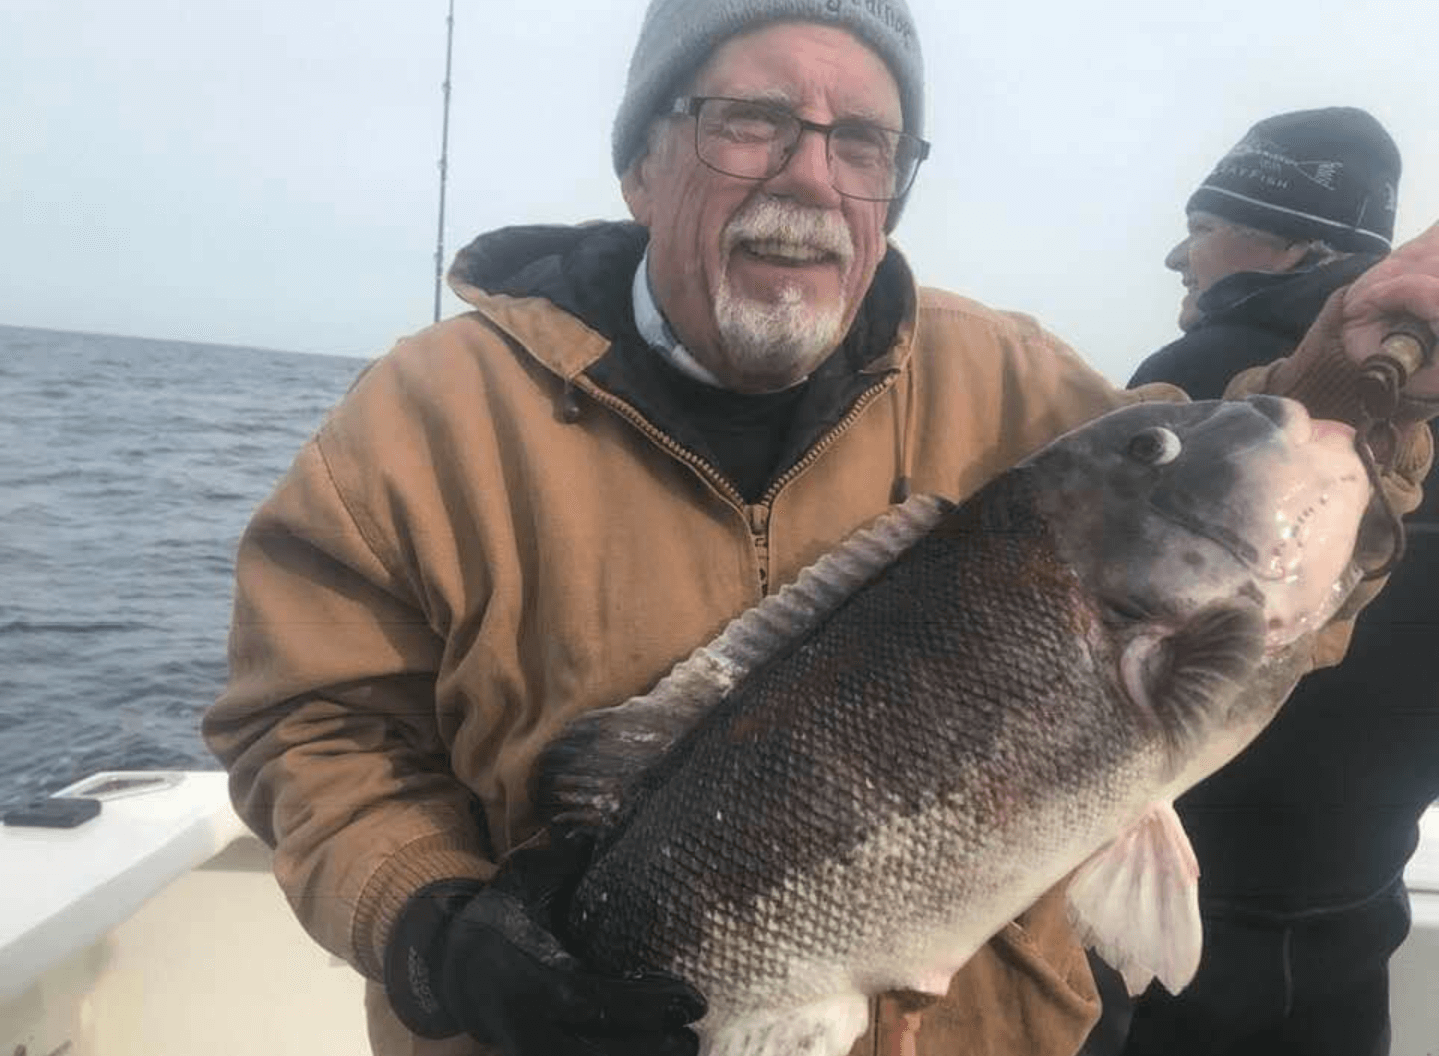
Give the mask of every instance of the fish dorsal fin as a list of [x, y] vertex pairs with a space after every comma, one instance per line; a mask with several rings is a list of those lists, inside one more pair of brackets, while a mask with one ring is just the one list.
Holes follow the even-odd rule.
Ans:
[[1088, 860], [1073, 874], [1068, 887], [1069, 915], [1081, 941], [1122, 974], [1131, 996], [1142, 992], [1155, 977], [1172, 993], [1178, 993], [1195, 976], [1202, 948], [1202, 929], [1197, 898], [1198, 864], [1183, 827], [1170, 802], [1153, 804], [1138, 821]]
[[747, 675], [819, 624], [833, 610], [923, 536], [954, 506], [934, 495], [917, 494], [883, 515], [806, 568], [795, 581], [731, 621], [716, 638], [676, 665], [652, 690], [616, 706], [594, 710], [574, 720], [544, 751], [538, 764], [537, 806], [548, 821], [587, 826], [605, 825], [621, 809], [624, 787], [697, 723]]

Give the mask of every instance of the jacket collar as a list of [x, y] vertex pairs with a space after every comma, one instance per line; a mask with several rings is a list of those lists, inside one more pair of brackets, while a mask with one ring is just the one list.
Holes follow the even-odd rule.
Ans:
[[[562, 378], [570, 381], [601, 359], [615, 341], [639, 339], [633, 315], [631, 284], [648, 241], [646, 229], [629, 222], [597, 222], [578, 226], [544, 225], [509, 227], [479, 236], [458, 253], [447, 278], [455, 293], [486, 316], [537, 361]], [[901, 253], [891, 244], [852, 329], [838, 352], [856, 373], [869, 374], [896, 370], [907, 358], [913, 343], [918, 296], [912, 275]]]
[[1375, 255], [1354, 254], [1329, 263], [1297, 271], [1277, 273], [1239, 272], [1221, 279], [1202, 295], [1197, 305], [1203, 315], [1199, 326], [1240, 324], [1268, 329], [1297, 341], [1302, 338], [1332, 292], [1351, 282], [1381, 258]]

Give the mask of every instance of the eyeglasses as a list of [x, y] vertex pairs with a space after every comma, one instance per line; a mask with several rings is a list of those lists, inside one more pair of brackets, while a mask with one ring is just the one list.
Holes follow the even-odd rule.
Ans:
[[844, 196], [867, 201], [888, 201], [903, 197], [912, 183], [919, 165], [929, 154], [930, 144], [914, 135], [855, 120], [826, 125], [804, 120], [783, 107], [758, 101], [719, 97], [679, 97], [673, 103], [671, 113], [695, 117], [696, 152], [703, 164], [723, 174], [751, 180], [767, 180], [782, 171], [792, 156], [804, 130], [824, 134], [832, 187]]

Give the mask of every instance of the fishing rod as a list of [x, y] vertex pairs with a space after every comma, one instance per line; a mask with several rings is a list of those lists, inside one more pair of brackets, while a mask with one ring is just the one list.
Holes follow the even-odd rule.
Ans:
[[434, 304], [433, 321], [438, 322], [440, 318], [444, 255], [444, 233], [448, 156], [448, 133], [451, 90], [451, 71], [454, 18], [454, 0], [449, 0], [448, 8], [445, 75], [442, 87], [443, 100], [441, 153], [438, 164], [439, 182], [437, 236], [434, 260]]

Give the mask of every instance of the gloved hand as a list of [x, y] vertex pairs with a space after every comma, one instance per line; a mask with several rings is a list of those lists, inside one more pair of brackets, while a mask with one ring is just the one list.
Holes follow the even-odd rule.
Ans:
[[[1342, 320], [1344, 349], [1351, 358], [1362, 363], [1379, 350], [1380, 342], [1398, 320], [1406, 318], [1419, 326], [1427, 343], [1439, 334], [1439, 222], [1427, 230], [1401, 246], [1356, 279], [1346, 294]], [[1403, 393], [1407, 407], [1415, 421], [1439, 413], [1439, 359], [1430, 354], [1427, 365], [1409, 376]]]
[[491, 886], [474, 881], [445, 881], [427, 886], [411, 898], [400, 915], [386, 951], [385, 982], [391, 1003], [402, 1022], [420, 1036], [438, 1038], [464, 1032], [510, 1056], [696, 1056], [699, 1039], [685, 1025], [705, 1014], [704, 998], [678, 978], [660, 974], [633, 979], [602, 976], [586, 971], [553, 935], [555, 901], [563, 886], [577, 874], [578, 847], [572, 842], [527, 854], [526, 868], [509, 870]]
[[[1364, 429], [1372, 409], [1366, 407], [1358, 375], [1380, 350], [1383, 339], [1395, 329], [1412, 332], [1428, 345], [1439, 331], [1439, 223], [1435, 225], [1362, 273], [1351, 285], [1333, 293], [1293, 354], [1275, 364], [1271, 391], [1299, 398], [1314, 417], [1334, 419]], [[1407, 375], [1391, 417], [1397, 427], [1409, 427], [1439, 414], [1439, 357], [1430, 354], [1425, 363]]]

